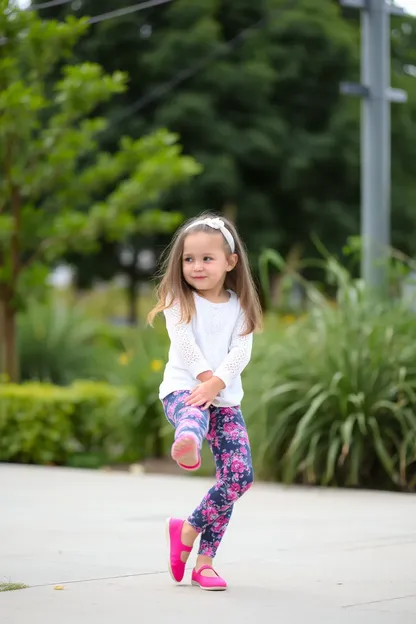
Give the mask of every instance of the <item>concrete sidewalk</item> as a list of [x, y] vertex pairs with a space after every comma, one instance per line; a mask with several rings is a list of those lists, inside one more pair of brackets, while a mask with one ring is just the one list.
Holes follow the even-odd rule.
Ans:
[[[258, 484], [237, 504], [232, 521], [217, 558], [216, 567], [229, 582], [228, 592], [209, 593], [190, 586], [189, 571], [182, 585], [174, 585], [165, 569], [164, 519], [169, 515], [183, 516], [194, 508], [212, 482], [205, 479], [137, 475], [65, 469], [0, 465], [0, 581], [27, 583], [30, 589], [0, 593], [0, 623], [6, 624], [78, 624], [183, 623], [184, 619], [200, 624], [223, 620], [231, 624], [256, 621], [289, 624], [333, 624], [337, 621], [358, 624], [414, 624], [416, 620], [416, 498], [410, 495], [278, 487]], [[61, 592], [53, 588], [58, 584], [65, 586]]]

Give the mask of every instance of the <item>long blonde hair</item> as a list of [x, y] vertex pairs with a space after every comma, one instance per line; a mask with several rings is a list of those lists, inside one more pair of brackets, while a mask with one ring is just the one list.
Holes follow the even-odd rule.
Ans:
[[[162, 278], [156, 290], [157, 303], [148, 315], [148, 322], [151, 326], [156, 315], [178, 302], [181, 312], [181, 322], [189, 323], [195, 313], [194, 290], [184, 279], [182, 269], [182, 260], [185, 237], [192, 232], [217, 233], [219, 232], [205, 224], [197, 224], [188, 232], [184, 231], [194, 222], [207, 218], [215, 218], [219, 216], [211, 213], [203, 213], [203, 214], [184, 223], [176, 232], [162, 259], [162, 265], [160, 273]], [[227, 219], [221, 216], [225, 226], [231, 233], [235, 242], [235, 252], [238, 257], [238, 261], [234, 269], [226, 274], [224, 287], [235, 292], [246, 317], [244, 336], [262, 327], [262, 312], [261, 307], [251, 272], [245, 247], [234, 225]], [[225, 250], [229, 254], [233, 253], [224, 237]]]

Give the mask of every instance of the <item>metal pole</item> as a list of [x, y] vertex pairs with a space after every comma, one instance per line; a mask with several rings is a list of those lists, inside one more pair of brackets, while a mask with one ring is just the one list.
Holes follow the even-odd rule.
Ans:
[[388, 277], [388, 248], [390, 244], [390, 202], [391, 198], [390, 127], [390, 105], [388, 91], [390, 84], [390, 20], [388, 7], [384, 0], [367, 0], [367, 10], [361, 11], [362, 29], [362, 84], [368, 87], [368, 96], [362, 100], [361, 146], [362, 196], [361, 230], [363, 239], [362, 260], [362, 276], [370, 287], [386, 292]]
[[406, 16], [404, 9], [381, 0], [339, 0], [342, 6], [359, 9], [361, 13], [361, 33], [362, 39], [361, 62], [361, 84], [345, 82], [341, 84], [341, 93], [362, 97], [361, 131], [361, 218], [362, 260], [361, 273], [367, 285], [385, 294], [388, 292], [388, 265], [390, 241], [391, 164], [390, 102], [406, 103], [407, 97], [406, 91], [390, 88], [390, 14]]

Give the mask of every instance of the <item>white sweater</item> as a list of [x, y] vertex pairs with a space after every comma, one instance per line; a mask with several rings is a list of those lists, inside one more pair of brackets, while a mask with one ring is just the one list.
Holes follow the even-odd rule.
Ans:
[[159, 393], [160, 400], [176, 390], [191, 390], [201, 382], [196, 378], [200, 373], [210, 370], [223, 381], [226, 386], [214, 400], [213, 405], [217, 407], [230, 407], [240, 405], [244, 394], [241, 381], [241, 374], [251, 358], [253, 335], [241, 336], [245, 322], [244, 312], [235, 293], [230, 290], [230, 301], [223, 303], [213, 303], [194, 293], [196, 313], [189, 324], [180, 323], [180, 311], [178, 303], [164, 311], [167, 330], [171, 341], [169, 355]]

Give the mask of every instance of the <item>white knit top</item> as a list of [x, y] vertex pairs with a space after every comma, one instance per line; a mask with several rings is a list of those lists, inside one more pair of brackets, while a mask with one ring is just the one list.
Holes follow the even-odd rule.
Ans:
[[171, 341], [169, 355], [159, 393], [160, 400], [176, 390], [191, 390], [201, 382], [196, 378], [200, 373], [210, 370], [225, 383], [225, 387], [212, 404], [217, 407], [230, 407], [239, 405], [244, 395], [241, 380], [241, 373], [250, 360], [252, 347], [253, 335], [240, 336], [245, 324], [245, 316], [236, 294], [229, 290], [230, 296], [229, 302], [213, 303], [195, 293], [194, 294], [196, 313], [189, 324], [180, 323], [180, 311], [178, 303], [164, 311], [167, 330]]

